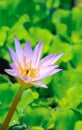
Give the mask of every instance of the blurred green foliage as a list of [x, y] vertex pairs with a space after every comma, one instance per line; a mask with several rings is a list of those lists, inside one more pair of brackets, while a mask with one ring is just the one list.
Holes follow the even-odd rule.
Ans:
[[[63, 69], [63, 71], [43, 81], [48, 85], [48, 89], [36, 88], [32, 87], [24, 92], [16, 110], [10, 124], [12, 130], [70, 130], [82, 130], [82, 4], [81, 0], [12, 0], [0, 0], [0, 56], [10, 62], [10, 58], [8, 50], [8, 46], [14, 48], [14, 36], [16, 35], [20, 41], [23, 47], [27, 38], [31, 43], [32, 47], [34, 48], [38, 41], [42, 39], [44, 41], [43, 52], [42, 57], [48, 54], [55, 53], [57, 54], [64, 51], [64, 54], [60, 60], [58, 61], [59, 67]], [[10, 107], [14, 97], [19, 87], [18, 83], [12, 83], [7, 75], [3, 74], [0, 74], [0, 124], [2, 124], [5, 118]], [[2, 69], [0, 64], [0, 70]]]

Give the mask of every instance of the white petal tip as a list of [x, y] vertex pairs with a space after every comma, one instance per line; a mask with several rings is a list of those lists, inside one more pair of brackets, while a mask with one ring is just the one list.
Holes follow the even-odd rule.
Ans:
[[65, 53], [63, 52], [59, 54], [60, 56], [60, 57]]

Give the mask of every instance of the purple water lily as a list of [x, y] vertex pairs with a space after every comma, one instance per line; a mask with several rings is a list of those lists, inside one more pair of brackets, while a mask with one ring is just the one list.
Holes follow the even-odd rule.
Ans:
[[41, 87], [47, 88], [47, 86], [42, 82], [41, 81], [42, 79], [47, 78], [47, 77], [52, 75], [62, 70], [62, 69], [57, 68], [57, 67], [58, 66], [53, 64], [64, 54], [62, 53], [61, 53], [57, 55], [56, 54], [52, 54], [43, 58], [41, 61], [40, 58], [42, 50], [42, 41], [39, 42], [36, 46], [33, 52], [30, 44], [28, 40], [26, 43], [24, 48], [24, 50], [21, 46], [19, 41], [16, 36], [15, 38], [15, 44], [16, 52], [15, 52], [11, 49], [9, 49], [11, 57], [13, 61], [12, 65], [11, 63], [10, 65], [12, 69], [5, 69], [6, 72], [11, 75], [17, 78], [20, 84], [21, 84], [26, 87], [28, 83], [30, 85], [35, 85]]

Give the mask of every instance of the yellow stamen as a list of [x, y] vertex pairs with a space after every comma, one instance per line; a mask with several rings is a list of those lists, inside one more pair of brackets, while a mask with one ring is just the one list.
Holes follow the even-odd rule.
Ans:
[[23, 68], [19, 62], [18, 65], [18, 69], [20, 73], [20, 75], [25, 77], [26, 78], [36, 78], [37, 76], [38, 70], [39, 72], [39, 67], [35, 68], [32, 68], [31, 63], [32, 63], [31, 60], [28, 64], [26, 61], [26, 58], [24, 61], [24, 66]]

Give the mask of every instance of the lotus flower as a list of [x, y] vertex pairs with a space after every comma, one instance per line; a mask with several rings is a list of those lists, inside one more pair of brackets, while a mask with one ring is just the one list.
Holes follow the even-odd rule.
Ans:
[[52, 54], [51, 54], [47, 56], [40, 60], [40, 58], [42, 50], [42, 41], [39, 42], [36, 46], [33, 52], [30, 44], [27, 40], [24, 48], [23, 50], [18, 39], [16, 38], [18, 37], [13, 38], [15, 39], [15, 44], [16, 52], [15, 52], [11, 49], [9, 47], [10, 54], [13, 61], [13, 62], [11, 65], [10, 63], [11, 69], [5, 69], [6, 72], [12, 76], [16, 77], [18, 81], [22, 86], [26, 87], [30, 85], [35, 85], [39, 87], [42, 87], [47, 88], [47, 86], [42, 82], [41, 81], [42, 79], [47, 78], [47, 77], [52, 75], [62, 70], [62, 69], [57, 68], [57, 65], [53, 64], [64, 54], [62, 53], [58, 54], [60, 55]]

